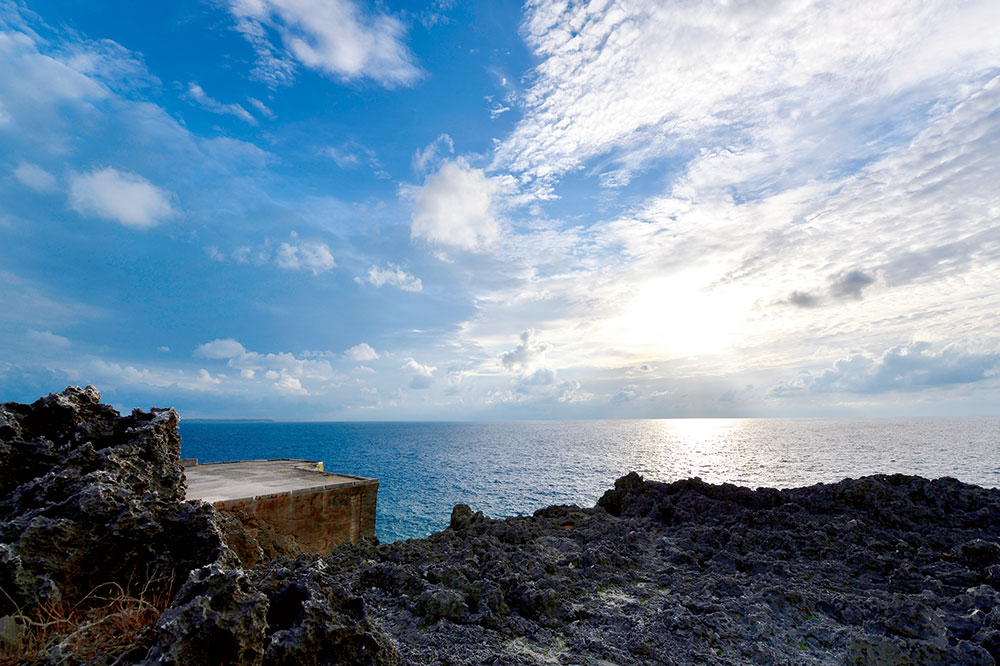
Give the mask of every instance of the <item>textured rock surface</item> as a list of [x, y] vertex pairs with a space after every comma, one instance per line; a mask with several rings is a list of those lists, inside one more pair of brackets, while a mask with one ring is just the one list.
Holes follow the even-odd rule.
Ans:
[[400, 663], [398, 655], [386, 635], [377, 628], [366, 614], [363, 599], [354, 592], [342, 586], [336, 576], [331, 576], [322, 559], [306, 559], [293, 561], [282, 559], [247, 572], [210, 566], [193, 573], [172, 606], [158, 622], [159, 641], [149, 652], [145, 664], [199, 665], [232, 664], [258, 665], [329, 664], [392, 666]]
[[[100, 403], [100, 393], [91, 385], [85, 389], [71, 387], [30, 404], [6, 403], [0, 405], [0, 587], [20, 606], [30, 606], [47, 599], [77, 600], [99, 584], [114, 581], [127, 588], [131, 582], [177, 577], [182, 583], [190, 571], [213, 561], [236, 561], [225, 547], [214, 521], [214, 510], [206, 504], [182, 503], [185, 487], [179, 460], [178, 416], [173, 409], [137, 410], [123, 418], [112, 407]], [[0, 616], [13, 610], [12, 600], [0, 595]]]
[[[1000, 493], [944, 479], [934, 481], [908, 476], [877, 476], [785, 491], [710, 485], [693, 479], [669, 484], [646, 482], [634, 474], [621, 478], [595, 508], [549, 507], [529, 517], [493, 521], [461, 504], [454, 509], [450, 528], [426, 539], [378, 545], [371, 542], [342, 547], [329, 556], [278, 560], [248, 572], [241, 603], [233, 603], [232, 584], [218, 571], [221, 605], [232, 610], [215, 614], [215, 625], [253, 647], [254, 663], [287, 663], [280, 650], [307, 642], [343, 655], [338, 663], [531, 664], [990, 664], [1000, 655]], [[166, 622], [163, 649], [184, 650], [204, 639], [199, 631], [170, 631]], [[208, 586], [178, 601], [178, 613], [211, 607], [216, 594]], [[252, 638], [245, 638], [244, 619], [254, 611], [266, 617]]]
[[[751, 489], [686, 480], [668, 484], [645, 481], [633, 473], [618, 480], [594, 508], [552, 506], [529, 517], [493, 520], [461, 504], [454, 509], [450, 528], [426, 539], [341, 546], [329, 556], [276, 557], [282, 547], [260, 526], [236, 524], [207, 505], [179, 502], [183, 492], [173, 410], [155, 410], [121, 418], [91, 389], [71, 389], [29, 405], [0, 405], [0, 583], [23, 602], [86, 588], [91, 582], [145, 571], [174, 571], [185, 580], [172, 604], [123, 663], [164, 664], [506, 664], [992, 664], [1000, 658], [1000, 492], [942, 479], [882, 475], [789, 490]], [[75, 663], [64, 652], [52, 663]], [[242, 553], [237, 559], [219, 532]]]

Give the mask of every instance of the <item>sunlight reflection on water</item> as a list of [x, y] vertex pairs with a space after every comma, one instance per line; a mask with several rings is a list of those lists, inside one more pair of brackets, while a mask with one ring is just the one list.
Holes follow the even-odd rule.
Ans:
[[551, 504], [593, 505], [618, 477], [635, 470], [648, 479], [667, 481], [696, 476], [713, 483], [729, 482], [749, 486], [791, 487], [881, 472], [899, 472], [933, 477], [953, 476], [967, 482], [993, 487], [1000, 486], [1000, 418], [962, 419], [706, 419], [468, 423], [194, 423], [181, 425], [183, 455], [208, 460], [290, 457], [324, 460], [326, 469], [380, 478], [377, 533], [382, 541], [421, 536], [446, 527], [452, 506], [461, 501], [491, 516], [523, 514]]

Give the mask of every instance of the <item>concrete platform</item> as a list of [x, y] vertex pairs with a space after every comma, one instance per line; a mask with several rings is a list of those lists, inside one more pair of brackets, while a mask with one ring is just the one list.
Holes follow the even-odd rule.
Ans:
[[355, 542], [362, 537], [374, 537], [378, 485], [378, 479], [323, 472], [323, 462], [288, 459], [261, 460], [200, 464], [194, 458], [182, 461], [188, 486], [186, 499], [210, 502], [219, 510], [228, 512], [242, 519], [249, 518], [264, 522], [277, 534], [296, 544], [297, 551], [324, 554], [340, 543]]
[[268, 497], [273, 495], [303, 491], [311, 492], [335, 488], [356, 486], [378, 481], [362, 477], [324, 472], [322, 462], [291, 459], [259, 460], [200, 464], [186, 461], [184, 468], [188, 486], [186, 498], [203, 500], [212, 503]]

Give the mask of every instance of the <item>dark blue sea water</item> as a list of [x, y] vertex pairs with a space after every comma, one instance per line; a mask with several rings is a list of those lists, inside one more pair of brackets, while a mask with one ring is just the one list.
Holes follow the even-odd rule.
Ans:
[[380, 478], [376, 535], [383, 541], [425, 536], [446, 526], [454, 504], [463, 503], [496, 517], [530, 513], [546, 505], [570, 503], [591, 507], [615, 479], [634, 469], [647, 478], [667, 481], [696, 476], [712, 482], [730, 482], [751, 486], [791, 487], [881, 472], [902, 472], [932, 477], [949, 476], [988, 487], [1000, 487], [1000, 418], [962, 418], [954, 419], [705, 419], [435, 423], [181, 423], [182, 455], [212, 461], [271, 458], [302, 458], [324, 461], [326, 470]]

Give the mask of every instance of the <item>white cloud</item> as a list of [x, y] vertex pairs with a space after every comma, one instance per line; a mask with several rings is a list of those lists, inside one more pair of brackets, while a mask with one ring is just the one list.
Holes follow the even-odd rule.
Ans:
[[13, 171], [15, 178], [24, 185], [39, 192], [54, 190], [56, 187], [56, 179], [46, 170], [34, 164], [21, 161]]
[[277, 249], [275, 260], [278, 266], [288, 269], [302, 269], [311, 271], [314, 275], [331, 270], [336, 264], [328, 246], [323, 243], [312, 241], [298, 241], [293, 237], [292, 243], [282, 242]]
[[[319, 391], [328, 390], [347, 376], [336, 371], [327, 359], [299, 358], [288, 352], [270, 353], [260, 353], [248, 350], [233, 338], [214, 340], [199, 346], [195, 351], [195, 356], [223, 361], [227, 367], [239, 372], [239, 376], [248, 382], [265, 382], [280, 393], [291, 395], [311, 395], [313, 389]], [[324, 351], [323, 356], [333, 356]], [[319, 355], [316, 351], [306, 354]]]
[[533, 386], [548, 386], [553, 384], [556, 378], [556, 374], [554, 370], [547, 368], [539, 368], [533, 372], [524, 375], [521, 379], [519, 383], [522, 387]]
[[226, 365], [237, 370], [252, 370], [254, 374], [263, 373], [266, 378], [273, 379], [282, 376], [293, 377], [301, 381], [313, 382], [319, 385], [328, 384], [341, 378], [340, 374], [334, 370], [329, 361], [299, 358], [289, 352], [269, 353], [263, 354], [247, 350], [244, 354], [229, 359]]
[[13, 98], [7, 97], [4, 102], [16, 106], [13, 102], [31, 102], [33, 106], [54, 101], [77, 101], [102, 99], [109, 95], [109, 91], [103, 83], [74, 68], [71, 64], [38, 52], [33, 38], [27, 34], [15, 32], [0, 33], [0, 56], [18, 73], [18, 77], [10, 77], [4, 83], [10, 86], [6, 92], [15, 94]]
[[74, 70], [118, 93], [130, 93], [142, 88], [160, 86], [160, 80], [148, 71], [141, 54], [131, 51], [108, 38], [70, 44], [65, 47], [59, 55], [61, 61]]
[[487, 101], [490, 103], [489, 110], [490, 119], [495, 119], [499, 117], [504, 113], [510, 110], [510, 107], [493, 100], [492, 97], [487, 97]]
[[272, 385], [281, 392], [296, 395], [304, 395], [308, 394], [308, 390], [304, 389], [299, 379], [282, 373], [276, 382]]
[[201, 140], [198, 145], [205, 154], [221, 163], [230, 165], [230, 168], [240, 173], [243, 178], [258, 170], [263, 171], [271, 164], [279, 160], [275, 155], [249, 142], [222, 136], [217, 136], [212, 138]]
[[240, 356], [246, 353], [244, 346], [234, 339], [230, 338], [224, 339], [216, 339], [210, 342], [198, 346], [195, 350], [194, 355], [200, 357], [216, 359], [228, 359]]
[[121, 172], [109, 166], [83, 174], [74, 174], [71, 179], [70, 200], [72, 208], [82, 215], [91, 215], [115, 221], [125, 226], [142, 229], [151, 227], [176, 214], [170, 202], [171, 195], [137, 174]]
[[[496, 349], [513, 325], [545, 329], [545, 340], [559, 348], [559, 367], [617, 368], [649, 363], [656, 368], [651, 381], [663, 381], [671, 372], [708, 377], [791, 366], [819, 368], [863, 349], [882, 349], [909, 337], [997, 347], [996, 314], [1000, 308], [995, 276], [1000, 274], [1000, 192], [991, 182], [1000, 167], [1000, 80], [970, 81], [962, 99], [940, 102], [912, 121], [921, 130], [866, 164], [801, 183], [773, 182], [773, 187], [741, 196], [728, 169], [735, 154], [714, 150], [696, 156], [669, 186], [668, 192], [582, 228], [563, 228], [557, 232], [533, 230], [503, 239], [491, 272], [472, 285], [477, 311], [462, 327], [462, 342], [471, 346]], [[771, 170], [795, 171], [800, 156], [769, 153], [758, 162]], [[660, 365], [660, 361], [674, 360], [683, 367]]]
[[405, 291], [416, 292], [421, 292], [423, 287], [422, 282], [420, 279], [408, 273], [398, 266], [390, 262], [384, 269], [374, 265], [369, 268], [368, 275], [368, 282], [374, 286], [380, 287], [386, 284], [397, 287]]
[[448, 161], [435, 173], [427, 177], [422, 187], [415, 190], [411, 229], [411, 237], [473, 251], [491, 243], [499, 236], [499, 225], [494, 215], [494, 197], [498, 189], [497, 183], [486, 176], [482, 170], [473, 168], [461, 157], [454, 161]]
[[169, 346], [158, 346], [156, 350], [162, 353], [169, 353], [171, 350]]
[[402, 370], [409, 372], [412, 376], [409, 384], [410, 388], [422, 390], [429, 388], [433, 381], [433, 373], [438, 369], [434, 366], [424, 365], [416, 361], [412, 358], [406, 358]]
[[612, 402], [619, 403], [630, 402], [641, 396], [636, 385], [629, 385], [624, 387], [615, 393], [611, 398]]
[[367, 343], [363, 342], [346, 350], [344, 353], [345, 358], [356, 361], [368, 361], [377, 359], [380, 357], [375, 350]]
[[[970, 73], [996, 67], [1000, 43], [986, 26], [1000, 22], [1000, 6], [989, 0], [972, 1], [959, 7], [943, 1], [925, 3], [917, 12], [907, 0], [825, 3], [665, 3], [649, 0], [632, 2], [568, 3], [558, 0], [541, 0], [527, 5], [523, 33], [536, 56], [542, 60], [524, 97], [525, 116], [497, 150], [494, 168], [509, 168], [546, 184], [593, 158], [610, 159], [626, 167], [641, 168], [655, 158], [691, 152], [690, 145], [742, 151], [757, 146], [801, 156], [798, 169], [781, 177], [806, 179], [845, 159], [856, 159], [858, 148], [875, 155], [883, 146], [864, 135], [886, 119], [884, 102], [904, 99], [920, 86], [931, 90], [931, 98], [960, 91]], [[772, 161], [771, 169], [787, 166], [787, 159]]]
[[348, 170], [356, 169], [364, 165], [371, 169], [378, 178], [386, 179], [391, 178], [390, 174], [384, 169], [375, 151], [354, 141], [350, 141], [338, 146], [328, 146], [320, 150], [320, 153], [331, 158], [341, 169]]
[[205, 251], [214, 261], [225, 262], [230, 260], [240, 264], [249, 264], [257, 266], [272, 264], [287, 270], [309, 270], [315, 275], [328, 271], [336, 267], [336, 262], [328, 245], [318, 241], [300, 240], [298, 234], [294, 231], [289, 236], [290, 240], [276, 245], [270, 240], [265, 241], [262, 246], [255, 249], [248, 246], [242, 246], [228, 252], [222, 250], [215, 246], [206, 246]]
[[628, 186], [634, 175], [629, 169], [621, 168], [600, 174], [599, 182], [602, 188], [615, 189]]
[[213, 377], [206, 369], [202, 368], [198, 372], [198, 377], [200, 381], [206, 384], [212, 384], [217, 385], [221, 383], [221, 379], [217, 377]]
[[257, 109], [260, 114], [265, 117], [272, 120], [276, 118], [276, 114], [264, 103], [256, 98], [248, 97], [247, 100], [253, 107]]
[[448, 134], [445, 133], [440, 135], [432, 142], [423, 149], [418, 149], [414, 154], [412, 160], [412, 166], [415, 172], [419, 174], [425, 174], [433, 168], [438, 167], [443, 163], [447, 155], [454, 155], [454, 142]]
[[[220, 381], [210, 375], [203, 369], [194, 376], [188, 375], [181, 371], [172, 371], [160, 369], [139, 368], [129, 364], [125, 365], [111, 361], [105, 361], [101, 359], [90, 359], [84, 368], [85, 376], [103, 386], [127, 386], [136, 385], [153, 386], [157, 388], [179, 388], [191, 391], [211, 391], [216, 389]], [[63, 369], [69, 374], [79, 374], [78, 369]]]
[[836, 361], [833, 366], [819, 373], [803, 372], [794, 381], [780, 384], [772, 389], [772, 395], [781, 396], [803, 391], [818, 393], [838, 392], [843, 393], [875, 394], [893, 391], [919, 391], [954, 385], [974, 383], [995, 376], [1000, 365], [1000, 353], [975, 353], [950, 345], [936, 351], [931, 343], [915, 342], [890, 348], [877, 358], [860, 354]]
[[325, 155], [333, 159], [338, 166], [342, 169], [348, 170], [356, 168], [361, 165], [361, 158], [358, 152], [352, 151], [348, 149], [330, 146], [320, 151]]
[[551, 349], [551, 345], [538, 341], [535, 329], [527, 329], [520, 334], [520, 342], [513, 350], [501, 353], [499, 359], [503, 368], [507, 370], [517, 370], [526, 371], [533, 368], [538, 364], [544, 361], [545, 354]]
[[180, 370], [164, 368], [144, 368], [96, 358], [87, 358], [80, 368], [60, 368], [70, 376], [82, 377], [101, 386], [118, 387], [140, 385], [158, 388], [179, 389], [202, 392], [217, 392], [224, 387], [222, 375], [214, 376], [203, 367], [193, 374]]
[[223, 262], [227, 260], [227, 255], [223, 252], [216, 246], [207, 246], [205, 249], [206, 254], [213, 260], [216, 261]]
[[350, 170], [358, 167], [364, 162], [374, 161], [377, 166], [377, 161], [375, 152], [359, 144], [353, 143], [347, 143], [338, 147], [328, 146], [320, 152], [325, 155], [333, 159], [341, 169]]
[[26, 338], [30, 343], [47, 347], [66, 347], [70, 346], [71, 342], [68, 338], [54, 334], [49, 331], [41, 331], [33, 329], [29, 329], [26, 333]]
[[258, 121], [245, 108], [238, 104], [225, 104], [209, 96], [197, 82], [190, 82], [184, 96], [193, 101], [206, 110], [216, 114], [225, 115], [232, 115], [252, 125], [257, 125]]
[[574, 380], [563, 380], [557, 387], [557, 398], [558, 402], [570, 404], [595, 400], [596, 395], [582, 390], [581, 384]]
[[[540, 34], [559, 42], [524, 79], [530, 88], [525, 100], [523, 120], [500, 146], [494, 166], [478, 173], [495, 188], [509, 170], [527, 187], [544, 180], [571, 205], [541, 203], [515, 218], [506, 189], [491, 192], [484, 208], [496, 227], [491, 239], [446, 228], [439, 217], [462, 221], [466, 205], [442, 206], [419, 237], [437, 245], [429, 250], [453, 263], [438, 268], [469, 301], [453, 312], [472, 312], [456, 337], [429, 312], [408, 339], [408, 352], [467, 369], [460, 399], [471, 402], [490, 388], [553, 401], [611, 400], [622, 389], [635, 391], [629, 410], [670, 388], [678, 398], [703, 377], [756, 372], [710, 394], [750, 382], [763, 387], [804, 367], [813, 381], [798, 397], [818, 394], [825, 371], [838, 368], [837, 381], [858, 388], [900, 360], [857, 350], [884, 350], [907, 338], [932, 340], [931, 351], [908, 351], [904, 356], [937, 356], [947, 340], [987, 355], [996, 350], [1000, 248], [1000, 193], [993, 182], [1000, 166], [999, 83], [985, 84], [983, 36], [996, 40], [982, 2], [968, 2], [969, 39], [942, 41], [925, 29], [933, 23], [950, 39], [959, 33], [946, 19], [961, 14], [932, 0], [913, 13], [891, 0], [872, 9], [875, 24], [886, 26], [886, 11], [900, 14], [899, 30], [873, 42], [860, 3], [780, 5], [644, 3], [568, 3]], [[95, 67], [51, 50], [50, 59], [7, 41], [9, 71], [46, 73], [28, 84], [10, 76], [0, 82], [0, 94], [12, 123], [9, 169], [23, 157], [61, 174], [106, 163], [135, 170], [182, 196], [186, 208], [195, 209], [182, 187], [223, 158], [150, 106], [116, 96], [110, 77], [98, 79]], [[249, 352], [240, 345], [237, 353], [205, 362], [207, 378], [193, 365], [183, 381], [248, 393], [305, 390], [318, 397], [341, 381], [355, 394], [363, 381], [390, 383], [383, 366], [376, 377], [339, 376], [330, 365], [361, 373], [339, 351], [325, 357]], [[258, 205], [272, 224], [317, 224], [330, 220], [265, 197], [225, 196], [229, 181], [201, 195], [218, 200], [228, 239], [208, 236], [210, 224], [187, 242], [221, 244], [210, 255], [224, 261], [323, 271], [324, 257], [311, 269], [297, 239], [253, 240], [261, 219], [246, 213]], [[165, 150], [164, 158], [73, 164], [74, 115], [87, 113], [101, 126], [123, 127], [122, 145], [139, 145], [138, 136]], [[663, 50], [684, 49], [689, 38], [661, 15], [692, 18], [700, 12], [702, 36], [715, 45], [745, 41], [761, 72], [747, 66], [741, 49], [717, 49], [733, 57], [663, 59]], [[444, 138], [414, 156], [413, 167], [427, 187], [451, 168], [476, 173]], [[419, 279], [383, 262], [357, 279], [385, 285]], [[25, 317], [32, 300], [9, 288], [0, 318]], [[50, 313], [42, 321], [19, 321], [13, 331], [19, 345], [25, 328], [62, 330], [66, 323]], [[368, 154], [339, 143], [330, 158], [363, 169]], [[761, 32], [780, 56], [762, 54], [746, 13], [759, 12]], [[542, 0], [526, 4], [525, 32], [536, 31], [537, 13], [555, 6]], [[944, 364], [938, 359], [897, 376], [912, 384]], [[537, 326], [550, 350], [533, 336], [511, 349], [514, 332]], [[429, 406], [446, 395], [444, 379], [417, 400]], [[245, 156], [233, 172], [250, 183], [256, 162]], [[388, 374], [428, 385], [432, 376], [407, 369]], [[859, 21], [857, 54], [846, 54], [842, 42]], [[64, 108], [65, 129], [47, 121], [46, 109]], [[280, 38], [272, 23], [255, 22], [264, 41]], [[968, 392], [997, 380], [975, 382], [941, 385]], [[196, 167], [175, 177], [165, 169], [178, 162]], [[622, 107], [602, 105], [606, 95], [621, 92]], [[470, 257], [457, 249], [488, 247], [491, 254]], [[564, 114], [545, 88], [571, 102]], [[558, 192], [560, 176], [573, 172], [573, 186]], [[154, 369], [150, 382], [179, 381]], [[658, 38], [669, 43], [644, 52], [642, 45]], [[607, 94], [601, 76], [617, 71]], [[336, 251], [348, 258], [352, 236]], [[644, 95], [661, 102], [661, 109], [644, 104]], [[58, 168], [53, 154], [72, 160]], [[12, 177], [4, 183], [27, 195]], [[49, 130], [62, 144], [42, 139]], [[566, 44], [555, 38], [565, 27]]]
[[291, 76], [288, 58], [269, 41], [268, 28], [281, 35], [282, 44], [294, 59], [306, 66], [344, 80], [371, 78], [388, 87], [410, 84], [421, 75], [412, 55], [403, 42], [405, 27], [398, 18], [378, 11], [364, 10], [349, 0], [230, 0], [230, 10], [237, 19], [239, 29], [256, 49], [264, 77], [274, 82], [283, 82]]

